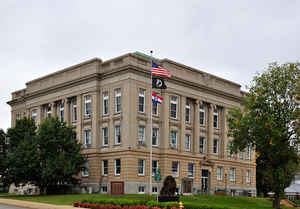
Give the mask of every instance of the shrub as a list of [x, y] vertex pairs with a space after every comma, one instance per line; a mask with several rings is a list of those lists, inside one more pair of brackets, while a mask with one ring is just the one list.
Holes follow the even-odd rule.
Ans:
[[179, 203], [177, 202], [157, 202], [153, 200], [149, 201], [146, 204], [148, 207], [153, 209], [153, 207], [172, 209], [170, 208], [174, 207], [178, 208], [179, 207]]
[[184, 202], [183, 204], [185, 209], [232, 209], [228, 207], [227, 207], [211, 206], [203, 204], [196, 203], [194, 202]]

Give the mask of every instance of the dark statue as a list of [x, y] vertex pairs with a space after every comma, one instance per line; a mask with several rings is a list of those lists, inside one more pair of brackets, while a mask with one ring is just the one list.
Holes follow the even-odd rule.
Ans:
[[177, 196], [175, 196], [176, 188], [176, 183], [175, 178], [171, 176], [167, 176], [164, 181], [163, 184], [163, 186], [160, 192], [160, 197], [159, 195], [158, 200], [159, 202], [174, 201], [178, 201], [179, 199], [179, 197]]

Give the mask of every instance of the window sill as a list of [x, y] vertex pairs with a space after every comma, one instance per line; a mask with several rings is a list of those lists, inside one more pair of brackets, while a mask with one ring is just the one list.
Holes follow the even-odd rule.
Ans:
[[103, 177], [107, 177], [109, 175], [107, 174], [102, 174]]
[[115, 174], [115, 176], [120, 176], [120, 174]]
[[144, 174], [138, 174], [138, 176], [143, 177], [146, 175]]
[[102, 145], [101, 148], [108, 148], [110, 146], [108, 145]]
[[112, 145], [115, 147], [121, 146], [121, 143], [117, 144]]

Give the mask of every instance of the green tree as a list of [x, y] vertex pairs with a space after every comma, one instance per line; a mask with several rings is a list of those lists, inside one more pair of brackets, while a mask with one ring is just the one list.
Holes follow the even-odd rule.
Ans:
[[7, 158], [8, 146], [6, 142], [6, 136], [5, 132], [1, 129], [0, 130], [0, 184], [4, 185], [6, 181], [5, 181], [7, 169]]
[[81, 145], [77, 141], [72, 127], [68, 127], [65, 123], [60, 122], [58, 118], [48, 118], [41, 123], [37, 131], [34, 121], [28, 118], [24, 118], [20, 120], [17, 120], [15, 128], [10, 128], [7, 135], [10, 143], [10, 150], [7, 156], [7, 172], [5, 175], [6, 183], [9, 184], [14, 183], [15, 185], [31, 183], [39, 187], [42, 194], [43, 193], [56, 193], [59, 189], [63, 188], [67, 185], [79, 183], [76, 177], [85, 162], [85, 159], [81, 153]]
[[75, 176], [81, 171], [82, 167], [85, 162], [85, 158], [81, 153], [81, 144], [77, 142], [76, 138], [76, 134], [72, 127], [67, 127], [65, 123], [60, 122], [59, 118], [48, 118], [39, 125], [37, 141], [39, 146], [41, 171], [41, 180], [37, 184], [40, 188], [42, 192], [51, 193], [55, 193], [59, 187], [62, 187], [66, 185], [78, 183], [78, 178]]
[[251, 85], [242, 110], [238, 108], [231, 111], [228, 118], [229, 124], [229, 134], [233, 139], [231, 146], [232, 151], [244, 150], [249, 145], [256, 149], [257, 163], [257, 177], [258, 186], [268, 187], [275, 193], [273, 203], [273, 208], [280, 208], [280, 197], [283, 193], [285, 188], [291, 183], [295, 174], [298, 170], [299, 162], [297, 148], [299, 144], [299, 121], [300, 115], [299, 102], [299, 87], [300, 63], [289, 63], [281, 65], [274, 63], [269, 65], [268, 69], [260, 75], [255, 76]]
[[36, 142], [36, 127], [34, 121], [28, 118], [24, 118], [16, 121], [16, 127], [8, 129], [7, 133], [7, 137], [9, 141], [9, 151], [7, 155], [7, 164], [6, 183], [9, 184], [14, 183], [15, 185], [31, 183], [35, 183], [39, 181], [39, 174], [40, 170], [38, 146]]

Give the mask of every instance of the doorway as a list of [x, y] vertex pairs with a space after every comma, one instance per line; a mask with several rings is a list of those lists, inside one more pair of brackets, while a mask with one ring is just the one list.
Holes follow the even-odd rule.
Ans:
[[202, 169], [201, 182], [201, 193], [204, 194], [209, 194], [210, 188], [210, 174], [208, 170], [204, 169]]

